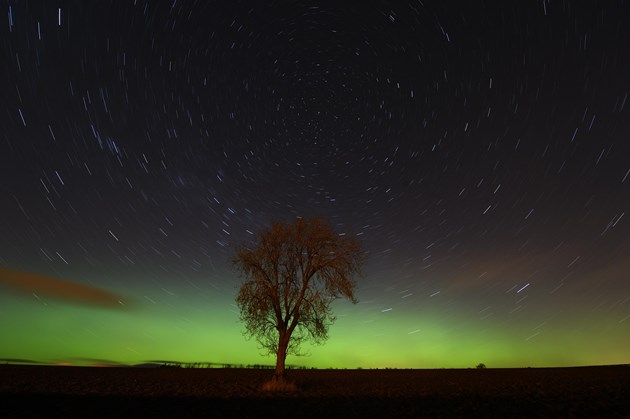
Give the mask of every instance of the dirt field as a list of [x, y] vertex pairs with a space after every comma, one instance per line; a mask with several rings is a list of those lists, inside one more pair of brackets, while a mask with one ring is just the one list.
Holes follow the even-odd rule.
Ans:
[[289, 377], [301, 388], [297, 392], [285, 394], [267, 393], [258, 389], [271, 375], [273, 371], [248, 369], [113, 368], [60, 367], [0, 365], [0, 417], [289, 417], [345, 417], [545, 417], [630, 417], [630, 366], [537, 369], [433, 370], [290, 370]]

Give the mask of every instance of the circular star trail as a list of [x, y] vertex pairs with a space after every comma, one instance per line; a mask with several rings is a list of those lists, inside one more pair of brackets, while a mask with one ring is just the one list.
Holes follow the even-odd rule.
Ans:
[[[491, 367], [551, 366], [628, 363], [630, 313], [630, 223], [630, 127], [628, 31], [622, 2], [582, 5], [552, 1], [512, 3], [381, 1], [323, 3], [312, 1], [188, 1], [4, 2], [1, 35], [0, 192], [0, 333], [0, 358], [84, 364], [165, 360], [243, 364], [271, 363], [242, 334], [234, 298], [241, 280], [228, 265], [233, 248], [273, 221], [313, 215], [326, 217], [340, 234], [355, 235], [362, 240], [368, 258], [356, 292], [360, 304], [338, 303], [329, 342], [288, 363], [321, 367], [471, 367], [481, 362]], [[106, 295], [107, 305], [81, 301], [80, 295]]]

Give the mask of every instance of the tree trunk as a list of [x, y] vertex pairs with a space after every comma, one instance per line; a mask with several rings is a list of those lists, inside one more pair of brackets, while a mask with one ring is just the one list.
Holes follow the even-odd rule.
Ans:
[[280, 332], [279, 339], [277, 355], [275, 374], [276, 378], [284, 378], [285, 374], [285, 363], [289, 338], [286, 332]]
[[275, 373], [271, 380], [263, 384], [262, 390], [266, 391], [281, 392], [292, 392], [297, 390], [296, 384], [288, 380], [285, 374], [285, 363], [289, 341], [291, 333], [286, 330], [280, 331], [278, 339], [278, 346]]

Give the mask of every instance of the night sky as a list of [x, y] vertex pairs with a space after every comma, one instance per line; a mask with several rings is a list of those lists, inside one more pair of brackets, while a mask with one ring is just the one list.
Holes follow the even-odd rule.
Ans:
[[387, 367], [421, 368], [472, 367], [482, 362], [492, 368], [630, 363], [630, 146], [630, 30], [625, 2], [517, 1], [158, 1], [4, 1], [0, 32], [0, 358], [86, 365], [164, 360], [273, 365], [274, 357], [262, 357], [254, 341], [244, 339], [234, 299], [241, 280], [228, 263], [235, 246], [275, 220], [293, 220], [297, 216], [325, 216], [338, 233], [358, 236], [368, 256], [356, 291], [360, 303], [335, 302], [336, 321], [325, 346], [307, 347], [310, 357], [289, 357], [286, 363], [326, 368]]

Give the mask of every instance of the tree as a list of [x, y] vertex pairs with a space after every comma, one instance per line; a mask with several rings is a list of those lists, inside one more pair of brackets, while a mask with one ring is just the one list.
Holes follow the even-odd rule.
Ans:
[[356, 304], [354, 289], [356, 285], [355, 276], [359, 274], [364, 259], [361, 242], [354, 238], [337, 234], [326, 221], [320, 218], [298, 218], [293, 222], [274, 222], [271, 227], [259, 231], [254, 242], [242, 244], [238, 247], [232, 260], [233, 265], [245, 279], [235, 300], [240, 310], [240, 319], [245, 323], [246, 335], [254, 337], [263, 349], [276, 356], [276, 366], [274, 379], [284, 381], [286, 355], [291, 354], [300, 355], [299, 346], [307, 340], [319, 345], [327, 340], [329, 327], [335, 320], [331, 308], [331, 302], [337, 298], [344, 297]]

